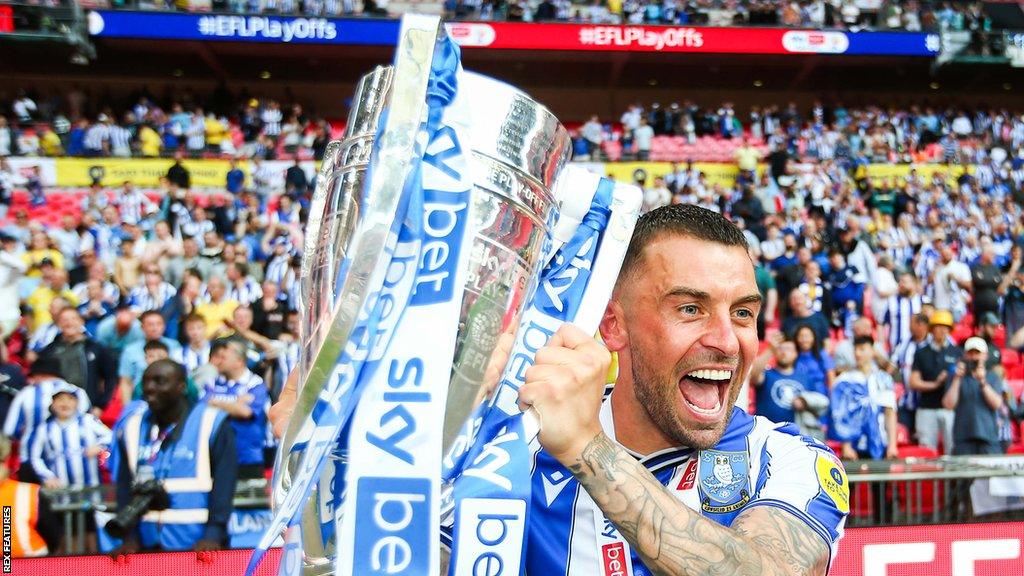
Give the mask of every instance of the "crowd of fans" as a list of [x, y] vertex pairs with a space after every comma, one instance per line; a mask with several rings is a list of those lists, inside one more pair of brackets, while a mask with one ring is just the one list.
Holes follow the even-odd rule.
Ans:
[[[204, 530], [158, 542], [166, 549], [216, 548], [226, 543], [225, 526], [235, 479], [264, 478], [275, 444], [267, 423], [267, 409], [297, 362], [299, 318], [296, 296], [303, 216], [311, 184], [297, 164], [289, 173], [287, 186], [270, 197], [260, 195], [237, 166], [227, 176], [224, 193], [200, 199], [187, 186], [190, 174], [180, 162], [170, 167], [159, 195], [146, 195], [127, 182], [116, 192], [95, 184], [82, 200], [80, 220], [69, 216], [52, 229], [29, 219], [25, 209], [12, 210], [12, 218], [0, 224], [0, 298], [9, 304], [0, 308], [0, 331], [3, 384], [0, 407], [3, 435], [18, 442], [16, 478], [55, 490], [97, 487], [109, 473], [118, 486], [118, 504], [126, 505], [141, 474], [129, 441], [118, 441], [118, 429], [131, 429], [133, 414], [159, 420], [159, 409], [182, 399], [169, 383], [180, 370], [181, 393], [223, 410], [233, 432], [218, 432], [211, 438], [213, 488], [209, 495], [210, 514]], [[185, 411], [168, 422], [186, 427], [180, 442], [190, 441]], [[143, 528], [141, 544], [151, 545]]]
[[742, 112], [729, 102], [706, 108], [689, 101], [664, 106], [633, 104], [622, 115], [617, 124], [604, 123], [595, 115], [574, 132], [575, 157], [603, 160], [609, 144], [613, 143], [622, 149], [622, 159], [648, 160], [657, 137], [676, 136], [692, 143], [705, 136], [769, 146], [771, 156], [738, 158], [743, 168], [748, 170], [759, 160], [770, 161], [777, 172], [786, 159], [794, 158], [819, 164], [827, 172], [833, 164], [848, 172], [870, 163], [908, 164], [933, 163], [979, 165], [976, 177], [986, 187], [1012, 180], [1016, 189], [1021, 186], [1020, 160], [1024, 155], [1024, 113], [1018, 110], [937, 106], [882, 107], [878, 106], [848, 107], [840, 103], [830, 107], [815, 101], [809, 109], [801, 110], [797, 104], [754, 106]]
[[169, 157], [179, 151], [192, 157], [296, 158], [321, 159], [331, 135], [331, 127], [325, 120], [313, 117], [298, 103], [284, 105], [272, 98], [233, 97], [230, 93], [219, 91], [206, 100], [211, 106], [207, 107], [190, 93], [179, 94], [163, 99], [166, 103], [162, 105], [152, 95], [140, 95], [128, 106], [118, 109], [105, 105], [94, 107], [84, 92], [76, 89], [66, 94], [45, 99], [20, 90], [0, 114], [0, 156], [162, 157]]
[[645, 24], [731, 26], [774, 26], [860, 30], [934, 31], [944, 27], [953, 30], [984, 30], [991, 27], [991, 21], [983, 12], [981, 3], [935, 2], [912, 0], [815, 0], [793, 1], [753, 0], [611, 0], [586, 3], [567, 0], [445, 0], [445, 12], [449, 17], [467, 19], [548, 22], [554, 21], [636, 25]]
[[[736, 26], [774, 26], [860, 30], [934, 31], [944, 27], [953, 30], [988, 30], [992, 21], [984, 14], [981, 2], [942, 2], [930, 0], [667, 0], [599, 0], [592, 2], [565, 0], [438, 0], [437, 5], [448, 19], [549, 22], [580, 22], [610, 24], [646, 24]], [[80, 4], [93, 8], [115, 8], [227, 12], [243, 14], [269, 14], [319, 16], [356, 16], [390, 17], [387, 0], [363, 0], [360, 4], [353, 0], [214, 0], [210, 3], [166, 0], [80, 0]]]

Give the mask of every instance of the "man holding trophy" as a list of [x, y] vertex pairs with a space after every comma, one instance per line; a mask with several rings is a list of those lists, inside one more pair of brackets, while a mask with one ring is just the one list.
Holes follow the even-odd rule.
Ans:
[[[733, 407], [757, 351], [756, 320], [761, 304], [743, 234], [723, 217], [698, 207], [671, 205], [638, 218], [641, 191], [568, 166], [569, 135], [548, 110], [511, 86], [461, 70], [458, 52], [435, 18], [405, 16], [394, 66], [377, 69], [360, 81], [344, 140], [329, 145], [311, 207], [301, 283], [304, 305], [302, 358], [270, 416], [282, 440], [275, 472], [275, 518], [250, 564], [250, 574], [266, 549], [287, 526], [280, 574], [440, 574], [445, 562], [448, 574], [824, 574], [844, 528], [849, 489], [842, 465], [825, 446], [800, 436], [795, 428], [752, 417]], [[619, 374], [611, 394], [604, 392], [611, 350], [618, 354]]]

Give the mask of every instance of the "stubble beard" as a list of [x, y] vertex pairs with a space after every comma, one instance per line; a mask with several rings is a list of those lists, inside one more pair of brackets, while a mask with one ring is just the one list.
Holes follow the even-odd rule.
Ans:
[[683, 401], [679, 387], [679, 380], [682, 374], [659, 375], [647, 369], [648, 363], [637, 347], [631, 347], [631, 370], [635, 398], [646, 412], [649, 418], [664, 435], [679, 445], [699, 450], [712, 448], [720, 441], [731, 419], [733, 406], [741, 388], [735, 382], [739, 370], [734, 371], [734, 380], [730, 385], [730, 389], [726, 399], [728, 405], [725, 410], [725, 416], [715, 424], [685, 423], [681, 417], [679, 404]]

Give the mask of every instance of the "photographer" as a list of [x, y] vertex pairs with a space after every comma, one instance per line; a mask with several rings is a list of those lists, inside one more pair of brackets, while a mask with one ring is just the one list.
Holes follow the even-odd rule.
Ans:
[[164, 359], [149, 365], [143, 375], [143, 395], [147, 407], [129, 416], [116, 436], [121, 464], [117, 471], [117, 489], [118, 515], [105, 526], [109, 533], [112, 528], [125, 533], [124, 542], [112, 555], [134, 553], [141, 549], [210, 551], [221, 548], [226, 540], [226, 526], [232, 510], [232, 501], [237, 475], [237, 462], [234, 433], [225, 413], [202, 402], [192, 404], [186, 399], [186, 372], [180, 364]]
[[971, 337], [964, 343], [964, 358], [957, 363], [951, 382], [942, 399], [943, 408], [955, 411], [953, 431], [953, 455], [998, 454], [1003, 453], [999, 440], [996, 415], [1003, 402], [1003, 387], [1001, 378], [993, 372], [986, 370], [985, 361], [989, 350], [985, 341], [978, 337]]

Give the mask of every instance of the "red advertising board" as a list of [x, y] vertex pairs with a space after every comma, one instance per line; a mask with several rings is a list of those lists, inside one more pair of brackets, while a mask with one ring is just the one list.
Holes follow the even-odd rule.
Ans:
[[[833, 561], [830, 574], [834, 576], [1014, 576], [1024, 574], [1021, 542], [1024, 537], [1024, 522], [849, 529], [840, 544], [838, 556]], [[14, 560], [12, 573], [21, 576], [54, 576], [60, 574], [73, 574], [77, 576], [146, 576], [156, 574], [172, 574], [176, 576], [219, 576], [243, 573], [251, 550], [230, 550], [210, 553], [169, 553], [137, 554], [120, 563], [101, 556]], [[271, 549], [256, 572], [258, 576], [276, 574], [281, 549]], [[613, 551], [605, 551], [605, 567], [614, 572], [616, 557]]]
[[13, 32], [13, 8], [9, 5], [0, 5], [0, 33], [6, 33]]
[[844, 32], [755, 28], [729, 28], [670, 26], [641, 26], [554, 24], [535, 25], [523, 23], [493, 22], [456, 22], [447, 24], [450, 35], [462, 46], [477, 48], [542, 50], [625, 51], [679, 53], [788, 54], [799, 53], [840, 54], [846, 52], [849, 46], [848, 36]]

